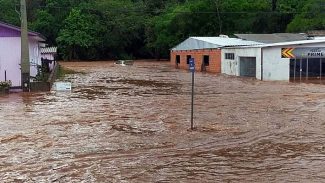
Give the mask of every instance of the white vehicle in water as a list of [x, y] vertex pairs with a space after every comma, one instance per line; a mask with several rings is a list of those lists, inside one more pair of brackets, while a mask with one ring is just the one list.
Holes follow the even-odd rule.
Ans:
[[118, 60], [114, 63], [116, 64], [124, 66], [131, 65], [133, 65], [134, 61], [132, 60]]

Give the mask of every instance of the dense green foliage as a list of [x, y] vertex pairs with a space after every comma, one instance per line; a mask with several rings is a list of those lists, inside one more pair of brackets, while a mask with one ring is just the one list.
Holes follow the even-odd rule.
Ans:
[[[325, 5], [324, 0], [159, 0], [41, 0], [27, 0], [28, 4], [29, 28], [44, 34], [49, 45], [55, 45], [59, 47], [60, 56], [64, 59], [84, 59], [91, 60], [103, 59], [157, 58], [166, 58], [170, 48], [190, 36], [217, 36], [221, 34], [231, 35], [235, 33], [262, 33], [285, 32], [300, 32], [325, 29]], [[0, 0], [0, 20], [17, 25], [19, 24], [19, 0]]]

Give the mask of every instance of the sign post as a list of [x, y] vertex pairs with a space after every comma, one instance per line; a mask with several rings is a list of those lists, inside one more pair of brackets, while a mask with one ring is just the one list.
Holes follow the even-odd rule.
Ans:
[[189, 61], [189, 70], [191, 71], [192, 75], [192, 87], [191, 102], [191, 130], [194, 130], [194, 124], [193, 120], [194, 114], [194, 79], [195, 67], [195, 63], [194, 58], [190, 58]]

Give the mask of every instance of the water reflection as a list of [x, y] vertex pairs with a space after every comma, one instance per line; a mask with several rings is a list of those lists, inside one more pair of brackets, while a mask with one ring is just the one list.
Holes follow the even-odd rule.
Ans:
[[136, 62], [132, 67], [121, 67], [108, 62], [94, 62], [90, 63], [64, 63], [65, 66], [84, 73], [69, 75], [63, 80], [72, 82], [73, 88], [71, 92], [55, 92], [23, 94], [19, 93], [0, 97], [0, 182], [291, 182], [325, 182], [323, 163], [325, 159], [324, 134], [325, 127], [324, 114], [325, 98], [323, 85], [285, 83], [277, 82], [262, 82], [249, 79], [196, 73], [195, 122], [197, 130], [189, 132], [190, 73], [174, 69], [167, 63]]

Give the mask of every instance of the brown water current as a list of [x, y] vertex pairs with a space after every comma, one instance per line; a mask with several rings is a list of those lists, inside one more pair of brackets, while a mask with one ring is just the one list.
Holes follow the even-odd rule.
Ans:
[[175, 69], [166, 62], [137, 62], [132, 66], [123, 67], [109, 62], [91, 62], [89, 63], [62, 63], [65, 67], [83, 72], [66, 76], [63, 80], [72, 82], [73, 90], [69, 92], [32, 93], [28, 94], [18, 93], [0, 97], [0, 182], [149, 182], [286, 182], [325, 182], [325, 85], [257, 81], [252, 79], [202, 73], [196, 73], [195, 86], [195, 131], [190, 131], [190, 102], [191, 80], [189, 72]]

